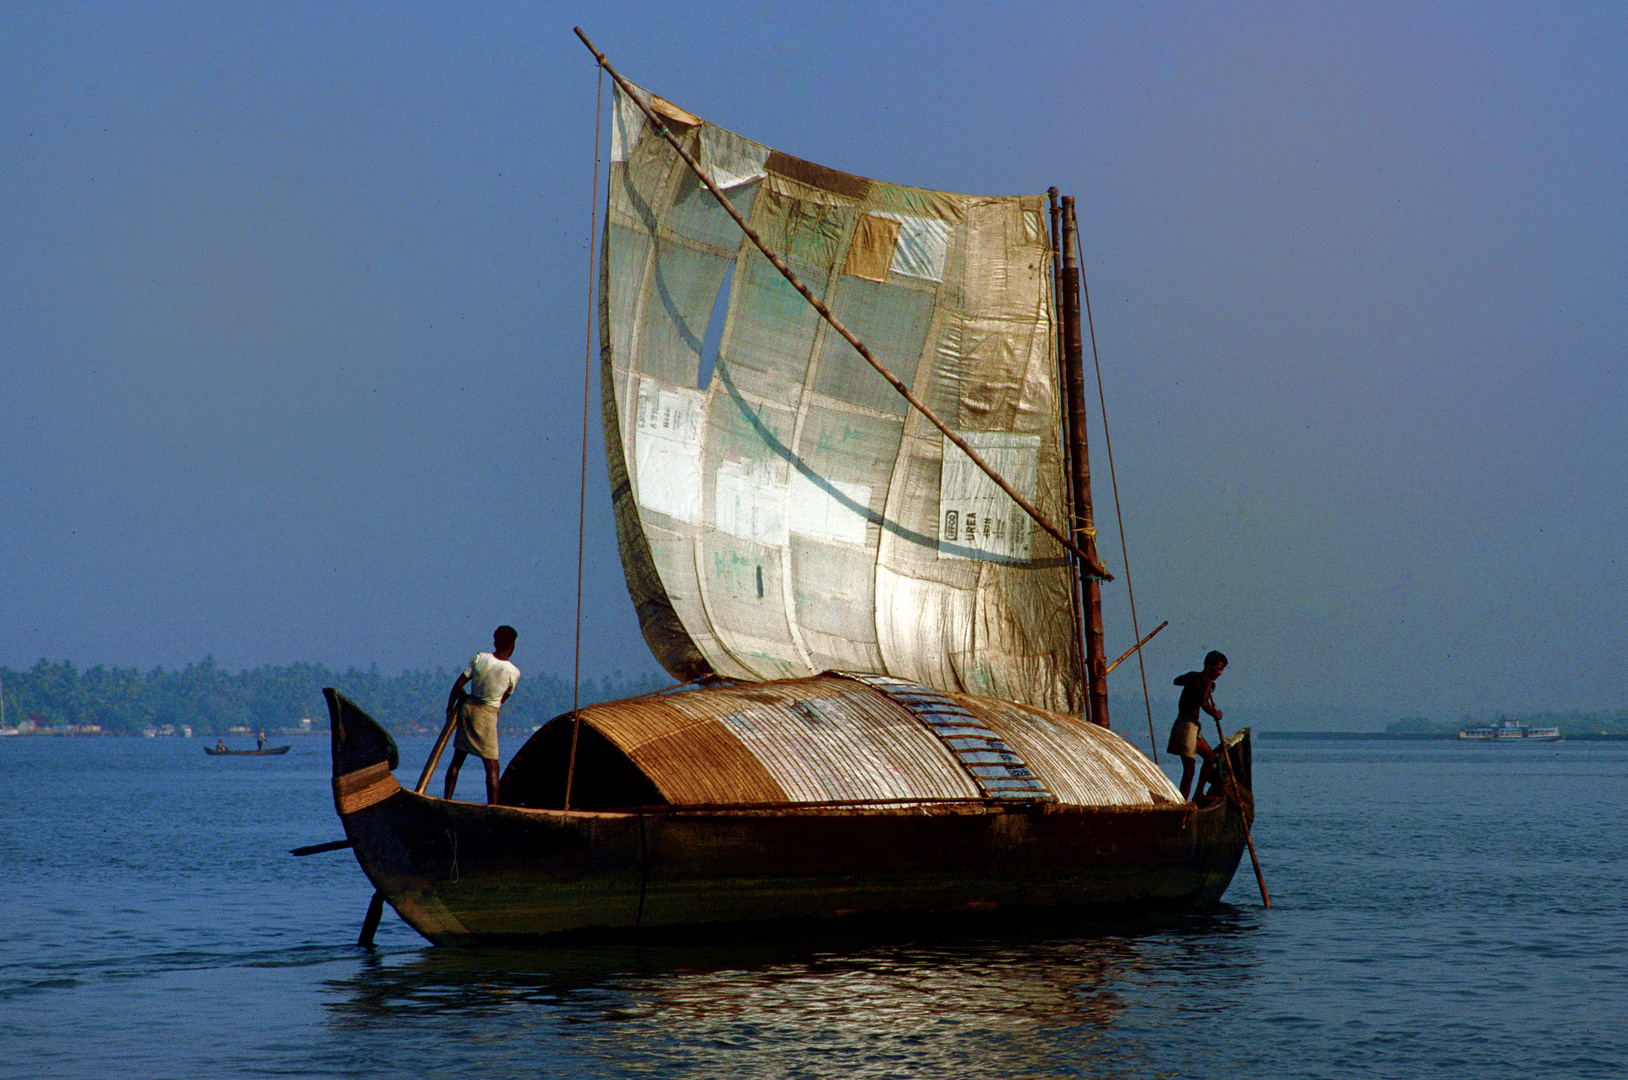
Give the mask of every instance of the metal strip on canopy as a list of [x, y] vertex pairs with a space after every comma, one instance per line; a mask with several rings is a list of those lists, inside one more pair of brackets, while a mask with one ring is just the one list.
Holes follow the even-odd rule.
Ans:
[[1055, 797], [1021, 757], [996, 734], [951, 698], [919, 684], [888, 676], [864, 673], [838, 672], [844, 676], [873, 687], [910, 712], [941, 740], [989, 799], [1055, 802]]

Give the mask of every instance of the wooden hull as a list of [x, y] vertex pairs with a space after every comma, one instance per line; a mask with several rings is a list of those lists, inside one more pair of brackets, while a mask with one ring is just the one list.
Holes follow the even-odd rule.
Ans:
[[344, 818], [345, 830], [368, 877], [410, 925], [438, 945], [569, 933], [788, 919], [811, 920], [917, 912], [929, 914], [1057, 907], [1184, 908], [1216, 901], [1231, 881], [1244, 845], [1241, 819], [1225, 804], [1123, 811], [1038, 807], [1028, 812], [918, 813], [785, 812], [729, 815], [603, 814], [514, 809], [440, 800], [400, 790], [388, 799]]
[[291, 748], [290, 744], [278, 747], [271, 747], [259, 750], [242, 750], [222, 749], [205, 747], [204, 752], [211, 756], [272, 756], [286, 754]]
[[377, 748], [380, 735], [341, 722], [336, 708], [335, 798], [347, 836], [366, 875], [408, 924], [437, 945], [699, 925], [1054, 908], [1176, 910], [1217, 902], [1229, 884], [1245, 846], [1243, 817], [1232, 804], [1097, 808], [1040, 803], [875, 809], [787, 807], [772, 810], [589, 812], [495, 807], [418, 795], [399, 786]]

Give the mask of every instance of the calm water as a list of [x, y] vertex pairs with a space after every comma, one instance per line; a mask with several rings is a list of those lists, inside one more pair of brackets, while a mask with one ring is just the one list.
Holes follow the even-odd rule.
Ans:
[[[348, 851], [292, 859], [286, 849], [342, 835], [331, 808], [325, 739], [301, 738], [285, 758], [206, 759], [202, 740], [0, 739], [0, 770], [11, 805], [0, 841], [0, 1077], [204, 1076], [665, 1077], [1622, 1077], [1628, 1070], [1628, 936], [1628, 743], [1481, 746], [1265, 740], [1256, 747], [1257, 841], [1275, 906], [1264, 912], [1246, 859], [1221, 911], [1145, 924], [935, 928], [917, 934], [520, 951], [432, 949], [387, 910], [373, 954], [352, 946], [371, 891]], [[413, 782], [429, 747], [407, 739], [400, 778]]]

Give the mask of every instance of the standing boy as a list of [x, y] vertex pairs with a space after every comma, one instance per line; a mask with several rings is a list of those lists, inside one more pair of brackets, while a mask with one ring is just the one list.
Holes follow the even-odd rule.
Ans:
[[1201, 734], [1200, 710], [1207, 712], [1219, 722], [1224, 714], [1214, 706], [1212, 698], [1215, 681], [1226, 668], [1228, 660], [1221, 652], [1212, 650], [1206, 655], [1203, 671], [1190, 671], [1173, 680], [1174, 685], [1183, 686], [1178, 707], [1178, 715], [1171, 730], [1167, 752], [1181, 756], [1183, 767], [1180, 790], [1184, 800], [1188, 799], [1194, 776], [1195, 757], [1203, 757], [1204, 763], [1194, 795], [1202, 793], [1214, 769], [1213, 751]]
[[488, 805], [497, 805], [499, 782], [497, 725], [500, 707], [512, 693], [520, 675], [518, 668], [510, 662], [517, 635], [514, 628], [503, 624], [493, 634], [493, 652], [476, 654], [457, 679], [449, 695], [447, 710], [448, 722], [457, 719], [454, 757], [448, 769], [445, 782], [445, 798], [452, 799], [461, 766], [470, 754], [482, 759], [485, 771]]

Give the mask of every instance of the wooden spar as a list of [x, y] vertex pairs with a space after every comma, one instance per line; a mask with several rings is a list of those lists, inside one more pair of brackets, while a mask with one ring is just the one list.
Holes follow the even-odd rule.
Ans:
[[1134, 645], [1111, 664], [1107, 665], [1106, 671], [1110, 672], [1134, 653], [1141, 649], [1143, 645], [1168, 625], [1168, 619], [1153, 629], [1150, 633], [1142, 638]]
[[[1076, 549], [1087, 567], [1098, 565], [1091, 494], [1085, 403], [1085, 382], [1080, 311], [1079, 272], [1075, 241], [1076, 227], [1073, 196], [1062, 197], [1062, 304], [1063, 343], [1073, 502], [1073, 531], [1079, 545]], [[1085, 573], [1084, 646], [1088, 693], [1088, 719], [1104, 728], [1109, 728], [1100, 577]]]
[[[1054, 312], [1062, 313], [1063, 307], [1062, 290], [1063, 272], [1061, 257], [1059, 190], [1054, 186], [1048, 189], [1052, 247]], [[1083, 663], [1085, 647], [1080, 568], [1077, 560], [1069, 559], [1071, 598], [1077, 647]], [[1072, 440], [1069, 436], [1067, 417], [1067, 400], [1060, 404], [1064, 430], [1059, 433], [1068, 477], [1073, 476]], [[1059, 388], [1067, 385], [1067, 365], [1065, 360], [1063, 333], [1058, 333], [1056, 362]], [[1063, 488], [1069, 516], [1072, 522], [1073, 508], [1072, 484], [1068, 484]]]
[[1219, 748], [1225, 761], [1224, 784], [1227, 796], [1237, 808], [1243, 825], [1245, 838], [1264, 907], [1270, 908], [1270, 899], [1253, 842], [1250, 826], [1252, 807], [1246, 807], [1238, 788], [1230, 752], [1219, 718], [1214, 721], [1218, 732]]
[[456, 725], [457, 719], [457, 710], [449, 708], [448, 717], [427, 761], [415, 790], [419, 795], [424, 793], [440, 757]]
[[570, 809], [570, 801], [574, 779], [580, 730], [580, 714], [574, 706], [572, 725], [572, 734], [565, 787], [562, 807], [566, 810]]
[[1094, 555], [1076, 545], [1067, 534], [1043, 516], [1039, 509], [1020, 494], [961, 437], [955, 433], [895, 375], [878, 360], [864, 343], [846, 327], [778, 255], [771, 250], [658, 116], [592, 44], [580, 28], [574, 28], [575, 33], [591, 51], [600, 65], [639, 108], [658, 133], [664, 138], [754, 245], [835, 331], [840, 335], [916, 410], [937, 428], [943, 436], [955, 445], [1035, 522], [1067, 550], [1081, 560], [1086, 575], [1101, 580], [1114, 580]]

